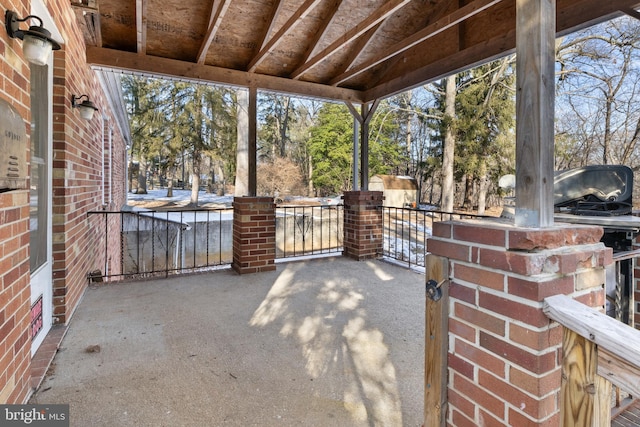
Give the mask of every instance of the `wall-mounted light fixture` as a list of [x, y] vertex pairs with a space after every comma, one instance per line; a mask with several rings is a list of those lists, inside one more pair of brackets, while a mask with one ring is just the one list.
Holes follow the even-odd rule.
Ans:
[[[90, 120], [92, 119], [94, 112], [98, 111], [98, 109], [89, 99], [88, 95], [84, 95], [78, 96], [72, 95], [72, 108], [79, 108], [80, 115], [83, 119]], [[86, 98], [84, 101], [80, 102], [79, 101], [84, 98]]]
[[[61, 45], [51, 38], [51, 33], [43, 27], [42, 19], [34, 15], [29, 15], [21, 20], [16, 13], [8, 9], [5, 14], [5, 25], [7, 33], [11, 38], [18, 38], [23, 40], [23, 51], [26, 59], [30, 62], [39, 65], [46, 65], [52, 50], [59, 50]], [[30, 26], [28, 30], [21, 30], [19, 27], [20, 23], [31, 19], [39, 21], [39, 26]]]

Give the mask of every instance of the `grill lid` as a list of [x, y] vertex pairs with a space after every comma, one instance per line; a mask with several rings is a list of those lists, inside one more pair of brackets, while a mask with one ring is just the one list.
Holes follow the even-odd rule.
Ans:
[[579, 168], [556, 172], [554, 179], [554, 205], [556, 213], [568, 213], [576, 215], [603, 216], [615, 216], [632, 214], [633, 171], [629, 167], [622, 165], [592, 165]]

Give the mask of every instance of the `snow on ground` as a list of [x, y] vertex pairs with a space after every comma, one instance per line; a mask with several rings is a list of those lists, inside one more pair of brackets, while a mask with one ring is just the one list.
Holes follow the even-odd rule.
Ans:
[[[142, 207], [155, 207], [164, 205], [185, 206], [190, 202], [191, 190], [173, 189], [173, 197], [167, 197], [167, 188], [148, 190], [148, 194], [142, 194], [128, 193], [128, 204], [134, 206], [136, 210]], [[412, 264], [424, 265], [425, 245], [411, 240], [386, 235], [384, 243], [385, 253], [393, 258]], [[199, 207], [214, 208], [232, 208], [234, 195], [219, 196], [201, 191], [200, 190], [198, 198]], [[405, 221], [397, 221], [401, 226], [411, 229], [416, 233], [423, 233], [425, 238], [431, 235], [431, 227], [418, 224], [410, 224]], [[298, 197], [294, 199], [296, 202], [326, 204], [338, 203], [338, 198], [317, 198]], [[202, 218], [186, 217], [179, 213], [175, 213], [176, 217], [166, 218], [182, 223], [201, 222]], [[420, 205], [419, 208], [423, 210], [435, 210], [436, 206], [428, 205]], [[207, 218], [206, 221], [218, 221], [222, 219], [228, 220], [232, 217], [224, 214], [224, 218]]]
[[[180, 206], [190, 203], [191, 190], [173, 189], [173, 197], [167, 197], [167, 188], [148, 190], [148, 194], [142, 194], [128, 193], [128, 204], [133, 205], [137, 205], [154, 202], [163, 202], [166, 204], [174, 204]], [[209, 205], [221, 205], [218, 207], [227, 207], [231, 209], [234, 195], [218, 196], [215, 194], [200, 191], [198, 195], [198, 203], [200, 206], [207, 205], [207, 207], [212, 207]]]

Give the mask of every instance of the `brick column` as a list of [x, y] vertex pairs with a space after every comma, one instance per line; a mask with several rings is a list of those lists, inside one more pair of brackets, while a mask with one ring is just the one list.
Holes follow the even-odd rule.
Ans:
[[382, 256], [383, 248], [382, 209], [383, 193], [378, 191], [353, 191], [344, 193], [344, 245], [343, 255], [359, 260], [378, 258]]
[[275, 270], [275, 205], [271, 197], [235, 197], [233, 204], [234, 209], [233, 226], [233, 257], [232, 268], [240, 274], [261, 272]]
[[533, 229], [520, 228], [500, 221], [435, 222], [428, 248], [431, 253], [448, 258], [450, 266], [449, 311], [448, 388], [449, 409], [447, 416], [448, 425], [457, 426], [481, 425], [528, 426], [559, 426], [559, 393], [561, 384], [562, 328], [548, 319], [542, 311], [544, 297], [566, 293], [588, 306], [604, 308], [605, 266], [612, 264], [612, 250], [599, 242], [603, 232], [600, 227], [558, 224], [551, 228]]

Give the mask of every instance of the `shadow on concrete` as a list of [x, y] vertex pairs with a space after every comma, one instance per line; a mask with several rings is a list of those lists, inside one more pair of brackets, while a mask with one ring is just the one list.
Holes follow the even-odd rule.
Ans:
[[358, 262], [338, 257], [280, 264], [275, 272], [239, 276], [229, 270], [200, 275], [133, 283], [106, 285], [88, 290], [73, 319], [51, 371], [32, 400], [36, 403], [70, 403], [72, 426], [214, 426], [223, 425], [246, 426], [421, 426], [423, 413], [424, 335], [424, 276], [381, 261]]

